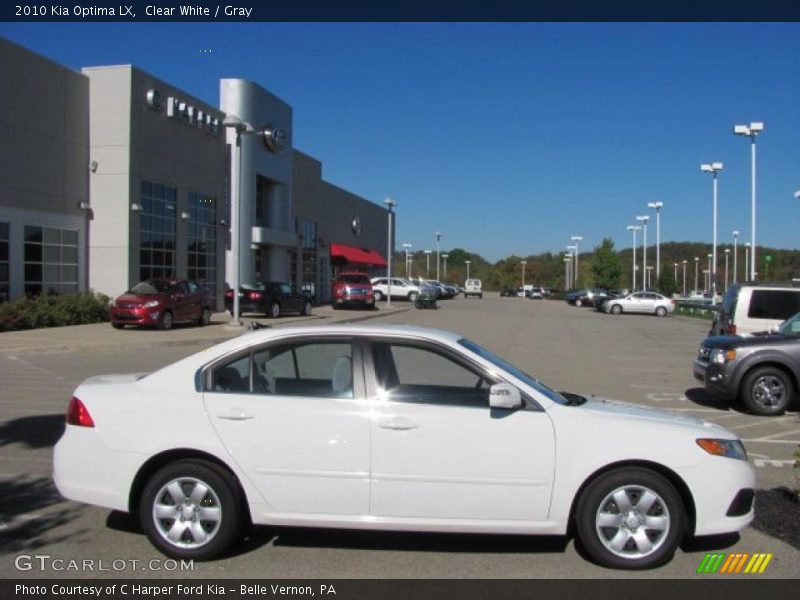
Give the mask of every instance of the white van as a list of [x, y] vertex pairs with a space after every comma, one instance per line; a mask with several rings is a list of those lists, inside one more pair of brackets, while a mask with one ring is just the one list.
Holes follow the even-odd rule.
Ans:
[[470, 296], [477, 296], [478, 298], [482, 298], [482, 283], [480, 279], [468, 279], [465, 281], [464, 292], [464, 297], [466, 298]]
[[726, 291], [720, 311], [715, 317], [709, 335], [737, 335], [770, 330], [788, 318], [800, 311], [800, 287], [795, 287], [790, 284], [770, 284], [742, 283], [731, 285]]

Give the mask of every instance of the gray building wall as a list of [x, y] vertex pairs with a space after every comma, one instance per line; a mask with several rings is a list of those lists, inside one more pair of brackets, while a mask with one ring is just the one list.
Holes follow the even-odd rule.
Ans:
[[[83, 70], [90, 80], [91, 110], [91, 160], [97, 165], [92, 177], [91, 194], [95, 217], [90, 244], [93, 287], [110, 295], [118, 295], [140, 279], [140, 247], [143, 235], [142, 181], [176, 189], [174, 206], [170, 209], [176, 225], [175, 277], [189, 276], [188, 251], [190, 219], [188, 202], [189, 194], [194, 193], [215, 199], [216, 278], [213, 283], [217, 291], [217, 305], [221, 308], [224, 289], [224, 256], [228, 232], [220, 224], [227, 215], [227, 158], [221, 112], [196, 98], [132, 66], [122, 66], [87, 68]], [[156, 89], [161, 102], [148, 104], [148, 93]], [[215, 129], [208, 121], [217, 122]]]
[[[83, 76], [0, 37], [0, 126], [3, 132], [0, 138], [0, 223], [8, 223], [10, 232], [9, 246], [10, 298], [15, 298], [24, 294], [24, 233], [26, 225], [46, 227], [77, 231], [79, 248], [85, 248], [89, 212], [79, 206], [89, 201], [88, 167], [89, 163], [88, 80]], [[87, 268], [85, 252], [78, 252], [78, 290], [84, 291], [87, 287]]]

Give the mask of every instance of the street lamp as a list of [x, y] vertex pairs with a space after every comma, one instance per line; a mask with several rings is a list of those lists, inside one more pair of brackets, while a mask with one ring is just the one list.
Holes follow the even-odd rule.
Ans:
[[706, 292], [707, 293], [710, 287], [709, 283], [710, 269], [705, 269], [703, 270], [704, 278], [704, 292]]
[[383, 201], [388, 210], [388, 226], [387, 267], [387, 307], [391, 306], [391, 283], [392, 273], [393, 239], [393, 209], [397, 204], [394, 200], [387, 198]]
[[685, 299], [686, 295], [686, 270], [687, 260], [684, 259], [682, 262], [683, 270], [683, 293], [682, 295]]
[[725, 252], [725, 289], [727, 289], [728, 285], [728, 264], [730, 252], [730, 249], [726, 247]]
[[578, 243], [583, 240], [583, 236], [573, 235], [570, 239], [574, 242], [575, 250], [575, 262], [574, 277], [577, 284], [578, 278], [578, 262], [579, 256]]
[[[525, 287], [525, 269], [527, 262], [526, 260], [521, 260], [522, 274], [522, 283], [523, 293], [524, 295]], [[523, 294], [523, 298], [525, 297]]]
[[713, 178], [713, 223], [712, 246], [713, 261], [711, 268], [711, 285], [712, 297], [716, 297], [716, 289], [717, 277], [716, 273], [717, 263], [717, 217], [718, 195], [718, 175], [719, 171], [723, 170], [723, 163], [719, 162], [715, 162], [701, 165], [701, 171], [711, 173]]
[[641, 226], [635, 225], [628, 225], [626, 229], [633, 232], [632, 260], [632, 291], [635, 292], [636, 290], [636, 255], [637, 251], [636, 242], [636, 232], [641, 229]]
[[568, 291], [570, 288], [570, 267], [572, 263], [572, 259], [570, 255], [565, 255], [563, 260], [565, 265], [565, 291]]
[[405, 261], [406, 279], [410, 279], [410, 249], [413, 245], [410, 243], [403, 243], [402, 246], [405, 250]]
[[241, 135], [248, 135], [257, 132], [250, 124], [233, 115], [229, 115], [224, 118], [222, 125], [227, 128], [232, 129], [235, 133], [235, 141], [233, 158], [235, 165], [231, 170], [231, 256], [232, 268], [231, 276], [233, 296], [232, 318], [230, 322], [233, 325], [241, 325], [240, 316], [240, 306], [239, 295], [240, 279], [241, 225], [240, 221], [242, 165], [241, 144]]
[[[708, 272], [711, 273], [713, 272], [712, 267], [712, 259], [714, 255], [710, 252], [707, 256], [708, 260]], [[709, 291], [711, 288], [711, 282], [709, 278], [708, 283], [706, 286], [706, 291]], [[715, 295], [715, 292], [712, 296], [712, 299]]]
[[426, 256], [426, 278], [429, 279], [430, 277], [430, 256], [432, 252], [431, 250], [425, 250], [424, 252]]
[[443, 233], [437, 232], [435, 233], [436, 249], [436, 255], [437, 253], [436, 262], [436, 280], [440, 282], [440, 250], [439, 243]]
[[746, 279], [750, 276], [749, 265], [749, 251], [751, 246], [750, 242], [745, 242], [744, 247], [745, 245], [745, 273]]
[[699, 257], [695, 257], [694, 259], [695, 263], [695, 275], [694, 290], [696, 294], [698, 290], [699, 279], [698, 278], [698, 271]]
[[442, 256], [444, 264], [444, 276], [445, 282], [447, 279], [447, 260], [449, 256], [448, 254], [443, 254]]
[[734, 247], [733, 270], [733, 284], [737, 283], [738, 273], [737, 259], [738, 255], [737, 244], [739, 232], [738, 230], [734, 230], [732, 233], [734, 237]]
[[663, 202], [659, 201], [649, 202], [648, 207], [656, 210], [657, 239], [656, 242], [656, 283], [660, 278], [660, 210], [663, 206]]
[[471, 260], [465, 260], [465, 263], [467, 271], [467, 275], [466, 279], [470, 279], [470, 268]]
[[651, 285], [651, 273], [653, 269], [653, 266], [647, 266], [646, 269], [646, 281], [647, 283], [646, 288], [650, 289]]
[[751, 237], [750, 241], [752, 250], [752, 259], [750, 262], [750, 277], [751, 281], [755, 281], [756, 273], [756, 172], [756, 136], [764, 130], [764, 122], [751, 122], [749, 126], [745, 125], [734, 125], [734, 135], [746, 136], [750, 138], [751, 142]]
[[[647, 248], [647, 223], [649, 220], [649, 216], [645, 215], [641, 215], [636, 217], [636, 221], [637, 220], [643, 223], [643, 265], [646, 272], [647, 264], [647, 256], [646, 252]], [[643, 280], [643, 289], [646, 289], [646, 284]]]
[[673, 280], [675, 284], [676, 286], [677, 284], [677, 272], [678, 264], [676, 261], [674, 264], [674, 269]]

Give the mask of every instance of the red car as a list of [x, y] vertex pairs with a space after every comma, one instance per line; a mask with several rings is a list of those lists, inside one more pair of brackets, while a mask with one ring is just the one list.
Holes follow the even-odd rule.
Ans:
[[173, 324], [193, 322], [199, 325], [208, 325], [214, 300], [209, 290], [196, 282], [178, 279], [149, 279], [141, 282], [111, 302], [109, 312], [109, 320], [114, 328], [121, 329], [126, 325], [155, 326], [165, 330], [171, 329]]
[[334, 309], [338, 309], [342, 307], [356, 305], [361, 306], [367, 309], [375, 309], [375, 302], [374, 291], [370, 279], [366, 274], [357, 272], [340, 273], [332, 285], [332, 305]]

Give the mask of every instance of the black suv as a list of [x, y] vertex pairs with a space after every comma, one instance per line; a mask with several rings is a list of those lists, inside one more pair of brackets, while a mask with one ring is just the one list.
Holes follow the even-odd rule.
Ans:
[[739, 396], [745, 407], [752, 413], [765, 416], [780, 415], [796, 401], [800, 382], [800, 312], [769, 332], [763, 332], [742, 336], [720, 336], [707, 338], [702, 344], [694, 364], [694, 377], [704, 383], [705, 389], [713, 394], [728, 398]]

